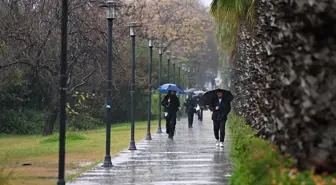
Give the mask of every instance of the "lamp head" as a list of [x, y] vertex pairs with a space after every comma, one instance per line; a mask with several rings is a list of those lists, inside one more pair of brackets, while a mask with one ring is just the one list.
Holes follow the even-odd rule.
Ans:
[[171, 51], [167, 51], [166, 53], [167, 57], [167, 59], [170, 59], [171, 55]]
[[135, 31], [137, 27], [141, 27], [141, 25], [136, 22], [131, 22], [129, 23], [125, 26], [129, 27], [130, 31], [130, 36], [135, 36]]
[[107, 15], [107, 19], [114, 19], [116, 18], [117, 8], [122, 6], [120, 1], [118, 0], [108, 0], [102, 5], [101, 6], [101, 7], [105, 7], [107, 12], [106, 11]]
[[153, 47], [153, 37], [150, 37], [148, 40], [148, 45], [150, 48]]
[[158, 51], [160, 56], [161, 54], [162, 56], [162, 44], [159, 44]]

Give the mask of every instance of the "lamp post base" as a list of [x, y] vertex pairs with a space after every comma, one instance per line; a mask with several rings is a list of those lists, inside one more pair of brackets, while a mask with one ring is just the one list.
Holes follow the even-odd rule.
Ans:
[[152, 140], [151, 134], [149, 133], [147, 133], [145, 140]]
[[129, 150], [137, 150], [136, 146], [134, 141], [131, 141], [130, 143]]
[[156, 133], [160, 134], [163, 133], [161, 127], [159, 127]]
[[58, 180], [57, 185], [65, 185], [65, 180]]
[[108, 168], [114, 166], [112, 165], [111, 156], [110, 155], [106, 155], [104, 159], [104, 163], [103, 163], [102, 167], [104, 167]]

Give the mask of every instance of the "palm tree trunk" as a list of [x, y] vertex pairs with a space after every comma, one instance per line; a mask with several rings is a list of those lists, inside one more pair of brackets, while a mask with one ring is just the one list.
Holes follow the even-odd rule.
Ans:
[[318, 2], [318, 7], [305, 1], [299, 3], [295, 1], [291, 2], [283, 0], [267, 0], [272, 8], [275, 29], [272, 34], [268, 34], [269, 40], [267, 46], [269, 53], [268, 60], [273, 66], [269, 72], [274, 78], [272, 87], [276, 89], [273, 100], [274, 104], [274, 111], [272, 114], [275, 121], [276, 131], [274, 134], [275, 140], [281, 150], [293, 156], [297, 161], [297, 167], [301, 169], [309, 169], [316, 167], [317, 171], [323, 171], [336, 172], [336, 159], [335, 155], [336, 149], [336, 126], [335, 122], [336, 118], [336, 75], [335, 71], [336, 67], [336, 32], [331, 30], [336, 30], [336, 25], [331, 23], [336, 22], [336, 16], [333, 9], [336, 5], [335, 1], [322, 0]]

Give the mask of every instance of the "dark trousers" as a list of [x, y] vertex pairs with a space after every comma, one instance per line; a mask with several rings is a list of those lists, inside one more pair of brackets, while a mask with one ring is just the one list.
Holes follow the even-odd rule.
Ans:
[[176, 117], [176, 112], [169, 112], [166, 118], [166, 133], [170, 135], [168, 136], [174, 136], [175, 131], [176, 121], [177, 115]]
[[226, 119], [222, 119], [224, 120], [213, 120], [213, 126], [215, 138], [218, 140], [220, 140], [220, 142], [224, 142], [225, 134], [225, 129]]
[[192, 127], [193, 123], [194, 115], [194, 111], [188, 111], [187, 115], [188, 113], [188, 126], [191, 127]]

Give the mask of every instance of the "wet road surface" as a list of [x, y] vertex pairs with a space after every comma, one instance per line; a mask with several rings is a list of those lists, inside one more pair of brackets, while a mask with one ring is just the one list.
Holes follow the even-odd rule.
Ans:
[[[229, 157], [230, 141], [226, 136], [224, 149], [216, 147], [212, 129], [212, 122], [210, 118], [210, 112], [205, 111], [203, 123], [198, 121], [196, 116], [192, 130], [188, 128], [187, 119], [182, 119], [177, 124], [176, 129], [176, 133], [173, 140], [169, 140], [165, 131], [161, 134], [152, 133], [152, 141], [142, 140], [136, 144], [138, 150], [134, 151], [125, 150], [112, 158], [113, 168], [108, 168], [101, 167], [101, 164], [83, 174], [78, 178], [68, 183], [70, 185], [190, 185], [209, 185], [213, 184], [218, 185], [226, 185], [231, 174], [232, 170], [232, 165]], [[151, 124], [157, 124], [155, 121]]]

